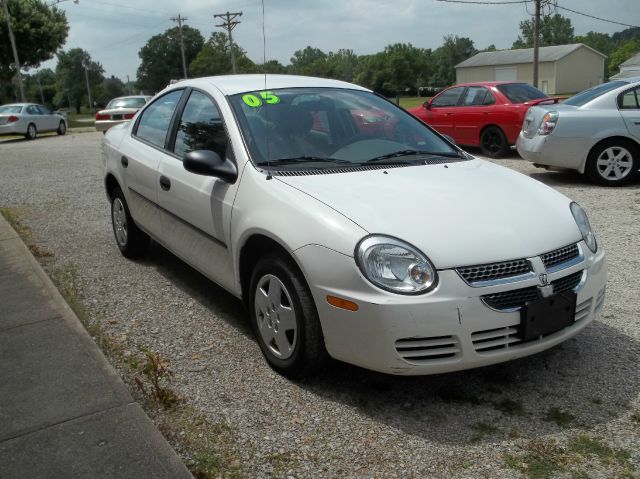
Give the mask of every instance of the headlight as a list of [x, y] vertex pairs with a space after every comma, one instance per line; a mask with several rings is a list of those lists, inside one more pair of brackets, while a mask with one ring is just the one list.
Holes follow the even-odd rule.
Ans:
[[573, 201], [570, 205], [571, 211], [581, 233], [584, 241], [591, 251], [595, 253], [597, 250], [597, 242], [594, 234], [592, 230], [586, 213], [581, 206], [574, 202]]
[[538, 129], [538, 135], [545, 136], [543, 135], [548, 135], [553, 132], [557, 124], [559, 116], [558, 112], [554, 111], [549, 111], [544, 115], [541, 123]]
[[427, 257], [417, 249], [404, 241], [391, 237], [379, 235], [365, 237], [356, 247], [355, 254], [356, 261], [361, 271], [366, 278], [375, 285], [385, 290], [401, 294], [417, 294], [424, 293], [434, 288], [438, 282], [437, 272]]

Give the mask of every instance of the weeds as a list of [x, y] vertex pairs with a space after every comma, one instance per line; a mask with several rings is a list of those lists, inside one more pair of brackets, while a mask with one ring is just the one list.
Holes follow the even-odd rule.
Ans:
[[548, 410], [546, 415], [543, 419], [548, 422], [553, 422], [557, 425], [564, 428], [569, 427], [575, 419], [573, 415], [559, 408], [553, 407]]
[[[174, 375], [173, 371], [169, 367], [169, 360], [160, 356], [158, 353], [141, 346], [140, 351], [144, 354], [141, 362], [136, 358], [130, 358], [129, 363], [139, 374], [134, 376], [134, 381], [136, 385], [145, 396], [155, 402], [167, 409], [175, 406], [181, 399], [179, 395], [169, 387], [171, 379]], [[150, 387], [149, 391], [145, 384], [145, 378]]]

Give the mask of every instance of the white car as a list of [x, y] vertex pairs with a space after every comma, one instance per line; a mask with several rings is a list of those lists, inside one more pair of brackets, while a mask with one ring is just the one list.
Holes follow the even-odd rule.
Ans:
[[95, 130], [104, 132], [113, 126], [131, 120], [139, 109], [144, 106], [151, 96], [143, 95], [132, 95], [130, 96], [118, 97], [110, 100], [104, 109], [97, 112], [95, 118]]
[[312, 373], [328, 356], [374, 370], [401, 375], [440, 373], [498, 363], [540, 352], [572, 337], [593, 320], [603, 307], [607, 269], [604, 251], [598, 245], [583, 208], [556, 191], [519, 173], [467, 155], [413, 116], [367, 89], [340, 81], [283, 75], [237, 75], [184, 80], [165, 89], [145, 106], [134, 121], [108, 130], [104, 142], [105, 188], [111, 207], [116, 244], [126, 257], [143, 255], [151, 237], [244, 302], [263, 354], [274, 369], [290, 377]]
[[603, 185], [616, 186], [630, 183], [637, 179], [640, 173], [640, 76], [607, 82], [584, 91], [557, 105], [531, 107], [527, 112], [517, 142], [519, 155], [538, 166], [554, 169], [571, 169], [587, 175], [593, 181]]
[[67, 121], [65, 117], [58, 113], [53, 113], [46, 107], [42, 105], [29, 103], [16, 103], [0, 106], [0, 136], [5, 135], [24, 135], [26, 139], [35, 139], [38, 133], [49, 132], [55, 131], [60, 135], [65, 135], [67, 131]]

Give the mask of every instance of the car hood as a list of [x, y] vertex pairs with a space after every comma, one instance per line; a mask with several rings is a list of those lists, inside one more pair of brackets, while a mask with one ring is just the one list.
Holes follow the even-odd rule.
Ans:
[[283, 182], [311, 196], [347, 217], [370, 233], [390, 235], [408, 242], [422, 250], [439, 269], [535, 256], [580, 240], [581, 236], [569, 208], [570, 200], [547, 186], [524, 175], [482, 160], [471, 160], [446, 164], [392, 168], [381, 170], [298, 176], [275, 176]]

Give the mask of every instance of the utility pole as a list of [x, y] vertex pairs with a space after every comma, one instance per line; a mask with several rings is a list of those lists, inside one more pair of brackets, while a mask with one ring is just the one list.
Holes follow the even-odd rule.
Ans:
[[225, 28], [228, 32], [230, 48], [231, 56], [232, 67], [232, 71], [235, 75], [236, 71], [236, 66], [234, 50], [233, 45], [232, 34], [232, 30], [241, 22], [238, 20], [234, 20], [238, 17], [242, 15], [242, 12], [231, 13], [227, 11], [225, 14], [214, 14], [214, 18], [219, 18], [223, 19], [223, 23], [216, 25], [216, 26]]
[[17, 78], [22, 102], [26, 102], [26, 98], [22, 78], [21, 71], [21, 67], [17, 50], [15, 39], [12, 28], [7, 4], [7, 0], [2, 0], [2, 5], [5, 18], [7, 23], [7, 27], [11, 45], [14, 58], [14, 62], [16, 69], [16, 76]]
[[130, 79], [128, 74], [127, 77], [127, 87], [129, 95], [133, 94], [132, 93], [131, 88], [131, 84]]
[[534, 28], [533, 51], [533, 86], [537, 88], [538, 86], [539, 46], [540, 15], [541, 9], [541, 0], [535, 0]]
[[188, 19], [185, 17], [181, 17], [180, 14], [176, 17], [171, 18], [171, 20], [178, 23], [180, 45], [182, 60], [183, 76], [186, 80], [187, 76], [187, 72], [185, 54], [184, 40], [183, 36], [182, 23]]
[[93, 111], [93, 107], [90, 87], [88, 74], [88, 69], [86, 64], [84, 64], [84, 65], [86, 84], [88, 92], [89, 106], [89, 111], [91, 115]]
[[41, 85], [40, 76], [40, 72], [36, 72], [35, 76], [39, 87], [41, 98], [41, 103], [43, 106], [45, 102], [44, 99], [43, 90]]

